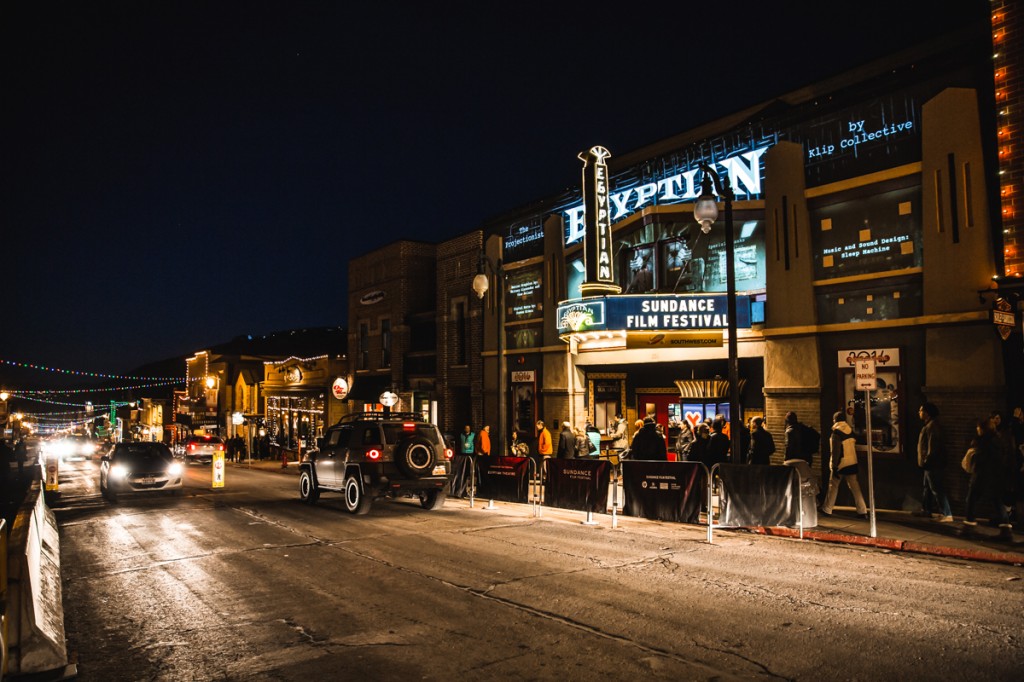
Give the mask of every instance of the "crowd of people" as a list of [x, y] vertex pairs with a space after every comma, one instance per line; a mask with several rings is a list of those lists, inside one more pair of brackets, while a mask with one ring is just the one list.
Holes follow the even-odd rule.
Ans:
[[[672, 452], [676, 461], [700, 462], [708, 467], [727, 462], [768, 466], [777, 450], [775, 438], [762, 415], [753, 417], [740, 427], [741, 456], [732, 458], [729, 424], [723, 415], [716, 415], [694, 425], [686, 421], [671, 424], [672, 437], [667, 436], [662, 425], [651, 416], [635, 421], [631, 439], [624, 416], [617, 413], [602, 444], [602, 433], [589, 422], [582, 428], [574, 428], [569, 421], [560, 422], [556, 439], [543, 420], [537, 420], [532, 436], [513, 430], [506, 456], [533, 456], [538, 462], [547, 456], [568, 459], [614, 454], [624, 459], [666, 461]], [[1024, 409], [1017, 407], [1008, 421], [997, 411], [977, 421], [974, 437], [958, 457], [969, 482], [961, 534], [969, 538], [975, 534], [979, 509], [988, 504], [1002, 539], [1013, 541], [1012, 524], [1024, 525]], [[804, 460], [809, 466], [824, 442], [828, 447], [820, 456], [823, 477], [828, 483], [819, 496], [819, 513], [831, 515], [843, 484], [851, 493], [857, 515], [866, 518], [868, 510], [858, 479], [859, 467], [855, 432], [844, 411], [835, 411], [828, 431], [824, 438], [813, 428], [801, 422], [794, 411], [785, 414], [782, 437], [782, 461]], [[917, 411], [922, 424], [917, 445], [917, 463], [922, 472], [922, 509], [915, 514], [948, 524], [954, 520], [944, 480], [949, 456], [952, 450], [939, 418], [939, 409], [928, 401]], [[475, 432], [469, 424], [460, 435], [459, 453], [477, 456], [492, 454], [488, 425]]]

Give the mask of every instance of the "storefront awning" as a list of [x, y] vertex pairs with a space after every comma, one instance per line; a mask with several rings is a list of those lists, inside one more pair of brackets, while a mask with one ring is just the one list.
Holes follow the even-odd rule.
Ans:
[[388, 388], [392, 386], [394, 380], [389, 376], [357, 376], [353, 382], [353, 386], [347, 397], [348, 400], [377, 403], [380, 395]]

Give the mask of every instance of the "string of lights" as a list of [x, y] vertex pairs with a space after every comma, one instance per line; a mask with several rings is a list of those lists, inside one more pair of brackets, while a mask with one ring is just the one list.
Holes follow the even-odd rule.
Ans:
[[64, 369], [29, 363], [0, 359], [0, 364], [18, 368], [45, 371], [83, 377], [127, 380], [160, 381], [181, 382], [184, 380], [180, 377], [153, 377], [109, 374], [97, 372]]
[[158, 387], [181, 384], [185, 382], [184, 378], [179, 380], [150, 382], [145, 383], [113, 387], [82, 388], [78, 389], [43, 389], [37, 390], [19, 389], [11, 394], [16, 397], [23, 397], [30, 394], [35, 395], [50, 395], [94, 393], [115, 392]]

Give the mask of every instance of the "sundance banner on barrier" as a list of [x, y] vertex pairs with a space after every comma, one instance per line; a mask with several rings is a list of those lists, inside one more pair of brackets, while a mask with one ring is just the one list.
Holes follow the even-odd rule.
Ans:
[[698, 523], [703, 493], [707, 485], [706, 469], [698, 462], [638, 461], [623, 461], [623, 484], [625, 496], [624, 514], [656, 520], [690, 523]]
[[526, 457], [490, 457], [480, 456], [477, 461], [481, 476], [480, 490], [477, 497], [502, 501], [526, 503], [529, 501], [529, 471], [530, 459]]
[[608, 491], [610, 480], [611, 464], [606, 460], [562, 459], [551, 458], [544, 461], [547, 468], [547, 477], [544, 490], [544, 504], [548, 506], [587, 512], [605, 513], [607, 509]]

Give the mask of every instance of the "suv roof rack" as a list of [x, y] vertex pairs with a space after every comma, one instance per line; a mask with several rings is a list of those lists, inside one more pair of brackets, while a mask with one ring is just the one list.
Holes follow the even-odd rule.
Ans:
[[415, 412], [393, 412], [369, 411], [367, 412], [357, 412], [342, 416], [335, 424], [339, 424], [356, 421], [376, 421], [393, 420], [414, 421], [428, 423], [422, 414]]

